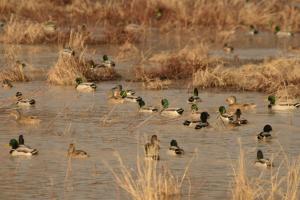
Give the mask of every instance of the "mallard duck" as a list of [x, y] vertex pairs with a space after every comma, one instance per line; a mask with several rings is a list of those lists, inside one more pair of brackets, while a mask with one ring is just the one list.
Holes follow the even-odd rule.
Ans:
[[193, 96], [189, 97], [188, 99], [188, 103], [194, 103], [201, 102], [201, 100], [199, 96], [198, 95], [198, 89], [196, 88], [194, 88], [194, 92]]
[[300, 107], [300, 103], [290, 102], [278, 102], [277, 104], [276, 99], [276, 97], [272, 95], [273, 96], [269, 96], [268, 99], [269, 103], [268, 108], [269, 108], [273, 110], [292, 110]]
[[226, 108], [224, 106], [220, 106], [219, 109], [220, 119], [225, 123], [231, 123], [235, 120], [234, 119], [233, 115], [229, 114], [226, 112]]
[[76, 86], [75, 88], [79, 91], [95, 91], [97, 87], [97, 85], [95, 83], [91, 82], [83, 82], [82, 78], [76, 78]]
[[200, 116], [200, 121], [195, 127], [195, 129], [201, 129], [209, 126], [209, 125], [208, 121], [207, 121], [210, 115], [206, 112], [202, 112]]
[[13, 156], [31, 156], [39, 154], [37, 153], [39, 152], [35, 149], [33, 149], [27, 146], [23, 145], [19, 145], [18, 141], [15, 139], [11, 139], [9, 144], [11, 147], [10, 154]]
[[269, 159], [264, 159], [264, 158], [263, 154], [261, 150], [258, 150], [257, 153], [257, 158], [255, 162], [255, 166], [260, 167], [269, 167], [273, 166], [273, 165]]
[[68, 157], [77, 158], [87, 158], [88, 156], [88, 155], [85, 151], [81, 150], [77, 150], [75, 149], [75, 145], [72, 143], [69, 145], [68, 154], [67, 153]]
[[144, 103], [143, 99], [142, 99], [138, 101], [139, 107], [139, 112], [144, 112], [149, 113], [158, 112], [158, 109], [156, 107], [150, 106], [145, 106], [145, 101]]
[[62, 55], [65, 56], [70, 57], [75, 56], [75, 51], [70, 47], [65, 47], [61, 52]]
[[52, 33], [56, 31], [57, 27], [56, 23], [52, 21], [48, 21], [44, 23], [43, 26], [44, 30], [49, 33]]
[[276, 26], [275, 29], [275, 35], [277, 35], [279, 37], [289, 37], [293, 36], [293, 33], [288, 31], [281, 31], [280, 27], [278, 26]]
[[157, 135], [152, 135], [150, 143], [146, 143], [145, 146], [145, 154], [146, 158], [149, 158], [153, 160], [158, 160], [160, 159], [159, 152], [160, 149], [159, 142]]
[[[25, 146], [25, 141], [23, 135], [19, 135], [19, 140], [17, 141], [19, 141], [18, 145], [19, 143], [19, 148], [23, 148], [32, 149], [30, 146], [26, 145]], [[35, 150], [38, 152], [36, 149]]]
[[122, 98], [126, 101], [131, 102], [140, 102], [138, 101], [142, 100], [142, 98], [138, 96], [128, 95], [127, 94], [127, 93], [124, 89], [120, 94]]
[[242, 113], [240, 109], [237, 109], [235, 113], [236, 119], [234, 121], [230, 122], [232, 125], [236, 125], [238, 126], [243, 125], [248, 123], [248, 121], [246, 119], [242, 118], [241, 117]]
[[237, 111], [235, 110], [239, 109], [243, 111], [252, 109], [256, 108], [256, 105], [252, 103], [248, 104], [249, 103], [237, 103], [237, 100], [235, 96], [231, 96], [227, 98], [226, 101], [228, 105], [230, 110], [233, 111]]
[[167, 116], [172, 116], [176, 117], [177, 116], [181, 116], [183, 114], [184, 110], [181, 108], [169, 108], [169, 101], [166, 99], [162, 99], [161, 102], [163, 108], [160, 113], [162, 114], [160, 115]]
[[123, 86], [122, 85], [118, 85], [114, 87], [110, 90], [110, 97], [113, 98], [122, 98], [122, 96], [120, 95], [122, 91], [125, 91], [127, 96], [133, 96], [135, 93], [136, 92], [130, 89], [128, 90], [123, 90]]
[[259, 31], [252, 25], [250, 25], [249, 28], [250, 29], [248, 33], [251, 35], [255, 35], [259, 33]]
[[168, 152], [169, 154], [174, 155], [182, 155], [184, 154], [184, 150], [178, 146], [178, 144], [176, 140], [171, 140], [170, 145]]
[[12, 88], [13, 86], [9, 80], [8, 79], [4, 79], [2, 82], [2, 87], [5, 88]]
[[14, 116], [16, 121], [21, 124], [32, 124], [30, 125], [38, 124], [42, 121], [35, 116], [26, 116], [22, 115], [20, 111], [19, 110], [15, 110], [10, 113], [10, 115]]
[[257, 139], [260, 140], [269, 140], [273, 137], [272, 136], [270, 133], [272, 130], [272, 126], [268, 124], [264, 126], [263, 131], [264, 132], [260, 132], [257, 136]]
[[101, 67], [105, 67], [110, 68], [115, 67], [115, 62], [109, 59], [107, 55], [103, 55], [103, 59], [100, 65], [98, 66]]
[[231, 53], [235, 50], [234, 49], [231, 45], [230, 47], [226, 42], [223, 47], [223, 50], [227, 53]]
[[17, 100], [16, 104], [19, 106], [30, 106], [35, 104], [36, 103], [34, 99], [25, 99], [23, 98], [23, 94], [21, 92], [17, 92], [16, 94]]

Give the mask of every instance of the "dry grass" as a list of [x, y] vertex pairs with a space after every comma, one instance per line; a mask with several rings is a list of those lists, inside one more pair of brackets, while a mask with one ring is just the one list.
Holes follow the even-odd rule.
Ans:
[[[250, 177], [247, 173], [245, 157], [245, 154], [241, 147], [240, 152], [240, 157], [238, 161], [238, 165], [236, 169], [234, 169], [234, 177], [232, 189], [232, 200], [254, 200], [258, 199], [265, 200], [274, 200], [278, 199], [289, 200], [297, 200], [299, 195], [298, 192], [300, 180], [300, 158], [290, 161], [286, 156], [285, 158], [276, 170], [274, 166], [271, 170], [271, 173], [266, 180], [260, 176], [256, 178]], [[285, 175], [280, 172], [282, 170], [286, 170]]]
[[269, 61], [259, 64], [250, 64], [244, 65], [240, 67], [227, 67], [222, 64], [219, 64], [213, 67], [209, 67], [202, 69], [200, 69], [193, 74], [193, 85], [205, 88], [226, 88], [238, 90], [253, 91], [258, 91], [263, 92], [274, 93], [278, 91], [284, 89], [286, 92], [286, 88], [299, 88], [294, 90], [293, 97], [300, 95], [299, 89], [300, 85], [300, 61], [293, 59], [277, 59], [275, 60]]
[[126, 167], [119, 155], [117, 155], [120, 165], [120, 171], [118, 171], [111, 169], [112, 172], [118, 185], [128, 193], [131, 199], [138, 200], [145, 200], [143, 199], [152, 200], [172, 200], [181, 199], [181, 191], [183, 186], [182, 184], [185, 178], [187, 172], [187, 168], [182, 177], [178, 177], [174, 176], [167, 166], [160, 166], [160, 162], [149, 160], [137, 160], [137, 169], [133, 172], [130, 168]]

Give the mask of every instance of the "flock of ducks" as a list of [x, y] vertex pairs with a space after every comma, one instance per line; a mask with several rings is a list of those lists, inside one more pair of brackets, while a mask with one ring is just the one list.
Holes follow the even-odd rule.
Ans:
[[[117, 103], [132, 102], [137, 104], [139, 108], [139, 112], [150, 113], [158, 113], [163, 116], [168, 117], [177, 117], [182, 115], [185, 109], [178, 107], [169, 107], [169, 101], [165, 98], [161, 100], [161, 108], [146, 105], [145, 101], [139, 96], [135, 96], [135, 91], [128, 89], [124, 89], [122, 85], [118, 85], [110, 89], [109, 99]], [[227, 110], [225, 106], [219, 106], [219, 113], [218, 117], [224, 125], [236, 127], [248, 124], [248, 120], [241, 116], [243, 111], [254, 109], [256, 105], [252, 103], [238, 103], [236, 96], [229, 96], [225, 101], [228, 103]], [[192, 127], [195, 129], [202, 129], [210, 127], [208, 120], [210, 116], [207, 111], [199, 112], [197, 104], [203, 101], [199, 96], [198, 89], [194, 88], [193, 95], [187, 98], [187, 103], [191, 105], [190, 120], [185, 120], [182, 125]], [[18, 141], [15, 139], [10, 140], [10, 144], [11, 148], [10, 153], [13, 156], [28, 156], [37, 155], [38, 151], [24, 144], [24, 138], [21, 134]], [[150, 142], [145, 145], [145, 157], [155, 161], [160, 159], [159, 153], [160, 149], [159, 140], [157, 135], [152, 135]], [[272, 110], [292, 110], [300, 107], [300, 103], [278, 100], [273, 96], [269, 96], [268, 99], [269, 103], [268, 108]], [[10, 114], [15, 117], [15, 118], [18, 123], [27, 124], [35, 124], [40, 122], [39, 118], [32, 116], [23, 116], [20, 111], [17, 109]], [[94, 83], [83, 82], [82, 78], [76, 78], [76, 90], [81, 91], [95, 91], [98, 86]], [[34, 105], [36, 101], [30, 98], [24, 98], [22, 92], [16, 92], [16, 103], [17, 107], [30, 106]], [[259, 134], [257, 134], [257, 140], [262, 141], [267, 141], [272, 139], [272, 125], [267, 124]], [[84, 150], [76, 150], [74, 144], [70, 144], [67, 154], [69, 157], [76, 158], [86, 158], [89, 156]], [[257, 150], [257, 159], [254, 164], [257, 166], [269, 167], [273, 165], [269, 159], [265, 159], [261, 150]], [[184, 155], [184, 150], [178, 146], [178, 142], [174, 139], [172, 139], [168, 150], [169, 154], [176, 155]], [[7, 81], [3, 81], [3, 84], [7, 84]]]

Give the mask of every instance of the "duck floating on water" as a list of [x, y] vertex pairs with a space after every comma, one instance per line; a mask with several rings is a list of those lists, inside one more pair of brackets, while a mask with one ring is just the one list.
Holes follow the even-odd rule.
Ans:
[[294, 35], [292, 32], [286, 31], [281, 31], [281, 28], [278, 26], [276, 26], [274, 31], [275, 35], [277, 35], [279, 37], [290, 37]]
[[264, 159], [264, 158], [263, 154], [261, 150], [258, 150], [257, 153], [257, 158], [255, 162], [255, 166], [260, 167], [265, 167], [265, 168], [273, 166], [272, 162], [268, 159]]
[[13, 86], [9, 80], [8, 79], [4, 79], [2, 82], [2, 88], [4, 88], [9, 89], [13, 87]]
[[9, 114], [12, 115], [14, 117], [15, 117], [16, 122], [20, 123], [21, 124], [29, 124], [33, 125], [38, 124], [42, 121], [35, 116], [25, 116], [18, 110], [14, 110], [16, 111], [13, 111]]
[[35, 104], [36, 103], [34, 99], [27, 99], [23, 98], [23, 94], [21, 92], [17, 92], [16, 94], [17, 100], [16, 104], [19, 106], [30, 106]]
[[138, 102], [139, 108], [139, 112], [150, 113], [158, 112], [158, 108], [151, 106], [145, 106], [145, 101], [144, 103], [143, 99], [140, 99]]
[[178, 146], [178, 145], [177, 141], [173, 139], [172, 141], [171, 139], [169, 150], [168, 148], [168, 153], [172, 155], [182, 155], [184, 154], [184, 150]]
[[258, 140], [263, 141], [272, 139], [272, 135], [270, 133], [272, 130], [272, 126], [268, 124], [264, 126], [263, 131], [258, 134], [257, 137]]
[[79, 77], [78, 78], [77, 77], [75, 81], [76, 83], [76, 90], [80, 91], [85, 92], [95, 91], [97, 87], [97, 85], [95, 83], [91, 82], [83, 82], [83, 79]]
[[235, 115], [236, 119], [232, 122], [231, 123], [231, 124], [236, 125], [238, 126], [247, 124], [248, 122], [248, 120], [243, 118], [241, 118], [242, 113], [240, 109], [237, 109], [235, 113]]
[[89, 157], [87, 153], [85, 151], [81, 150], [77, 150], [75, 149], [75, 145], [72, 143], [69, 145], [68, 154], [67, 153], [68, 157], [75, 158], [85, 158]]
[[153, 160], [160, 160], [159, 151], [160, 150], [159, 141], [157, 135], [153, 135], [152, 134], [150, 143], [146, 143], [145, 146], [145, 154], [146, 158], [149, 158]]
[[115, 67], [115, 62], [109, 59], [107, 55], [103, 55], [103, 58], [101, 64], [98, 66], [101, 67], [111, 68]]
[[184, 111], [182, 108], [169, 108], [169, 101], [166, 99], [162, 99], [161, 102], [163, 108], [160, 113], [164, 116], [177, 117], [182, 115]]
[[226, 101], [228, 105], [230, 110], [232, 110], [236, 111], [238, 109], [242, 110], [243, 111], [244, 111], [256, 108], [256, 105], [252, 103], [237, 103], [237, 98], [235, 96], [231, 96], [227, 98]]
[[228, 113], [227, 112], [225, 107], [224, 106], [220, 106], [219, 109], [220, 119], [225, 123], [232, 123], [234, 120], [234, 116]]
[[200, 121], [195, 127], [195, 129], [200, 129], [208, 127], [209, 125], [208, 121], [207, 121], [210, 116], [207, 112], [202, 112], [200, 116]]
[[141, 101], [143, 99], [139, 96], [128, 95], [126, 91], [124, 90], [122, 90], [120, 94], [123, 99], [128, 102], [135, 102], [133, 103]]
[[276, 101], [276, 97], [272, 95], [270, 96], [268, 96], [269, 105], [268, 106], [269, 109], [276, 110], [280, 111], [280, 110], [284, 111], [285, 110], [292, 110], [300, 107], [300, 103], [290, 102], [287, 101], [283, 102], [284, 101], [278, 102]]
[[198, 93], [198, 89], [196, 88], [194, 88], [194, 91], [193, 96], [189, 97], [188, 99], [188, 103], [194, 103], [201, 102], [201, 100]]
[[15, 139], [11, 139], [9, 144], [11, 147], [10, 154], [13, 156], [31, 156], [39, 154], [37, 153], [39, 152], [35, 149], [30, 148], [32, 147], [26, 146], [24, 145], [24, 138], [23, 141], [21, 139], [21, 143], [23, 143], [23, 144], [19, 144], [17, 140]]

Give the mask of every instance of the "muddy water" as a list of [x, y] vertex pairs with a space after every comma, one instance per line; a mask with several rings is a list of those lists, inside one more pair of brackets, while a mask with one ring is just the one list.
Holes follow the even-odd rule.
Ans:
[[[73, 199], [124, 199], [127, 195], [115, 185], [112, 175], [102, 161], [109, 163], [112, 168], [117, 169], [119, 165], [113, 154], [119, 152], [127, 165], [134, 170], [137, 153], [143, 154], [143, 146], [145, 139], [153, 134], [157, 134], [161, 142], [161, 164], [167, 164], [177, 175], [181, 175], [190, 159], [195, 158], [190, 166], [189, 175], [192, 186], [191, 199], [223, 199], [230, 196], [230, 183], [232, 179], [232, 166], [238, 157], [239, 151], [238, 138], [240, 138], [246, 153], [247, 165], [251, 176], [257, 176], [262, 172], [252, 166], [258, 148], [262, 149], [267, 157], [275, 156], [275, 166], [281, 163], [280, 142], [288, 156], [299, 156], [300, 132], [300, 115], [299, 111], [291, 113], [269, 113], [266, 107], [265, 95], [257, 93], [229, 93], [214, 91], [200, 91], [203, 102], [199, 104], [201, 110], [206, 110], [211, 114], [210, 121], [213, 128], [202, 130], [196, 130], [182, 126], [182, 122], [189, 117], [189, 106], [186, 102], [188, 96], [187, 89], [173, 89], [161, 91], [144, 91], [139, 84], [122, 83], [127, 87], [136, 90], [137, 94], [143, 97], [146, 103], [159, 106], [160, 99], [164, 97], [168, 98], [172, 106], [182, 106], [186, 111], [182, 117], [172, 120], [155, 115], [139, 128], [135, 128], [150, 116], [137, 113], [137, 104], [129, 103], [115, 105], [106, 100], [106, 92], [118, 82], [107, 82], [98, 84], [98, 90], [94, 93], [79, 93], [72, 87], [50, 87], [43, 82], [32, 82], [23, 84], [15, 84], [15, 88], [8, 90], [0, 90], [2, 100], [6, 100], [14, 95], [16, 91], [22, 91], [25, 95], [35, 97], [37, 105], [29, 109], [23, 109], [24, 113], [35, 115], [43, 120], [39, 126], [26, 126], [17, 124], [8, 114], [9, 111], [2, 111], [0, 115], [0, 158], [1, 162], [0, 175], [1, 179], [0, 186], [1, 198], [6, 199]], [[240, 101], [257, 103], [257, 110], [243, 114], [250, 121], [248, 125], [233, 129], [226, 129], [216, 119], [217, 106], [224, 104], [224, 99], [231, 94], [237, 95]], [[30, 159], [20, 158], [13, 158], [8, 155], [9, 149], [5, 146], [11, 138], [17, 137], [20, 133], [24, 134], [26, 143], [40, 151], [39, 155]], [[74, 160], [70, 163], [65, 155], [70, 142], [75, 143], [78, 148], [87, 151], [91, 157], [85, 160]], [[273, 124], [275, 139], [269, 143], [259, 143], [255, 140], [255, 136], [266, 123]], [[171, 157], [165, 153], [172, 138], [177, 139], [179, 143], [186, 151], [185, 157]], [[188, 182], [185, 182], [184, 199], [188, 198]], [[107, 123], [103, 125], [103, 120], [112, 109], [111, 114], [106, 118]], [[6, 106], [14, 101], [5, 101]], [[262, 173], [268, 174], [268, 171]]]

